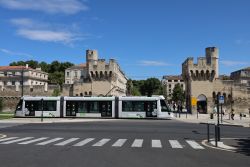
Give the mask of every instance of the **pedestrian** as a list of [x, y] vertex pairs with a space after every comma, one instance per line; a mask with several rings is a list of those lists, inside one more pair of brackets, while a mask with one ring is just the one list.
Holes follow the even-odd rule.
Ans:
[[232, 109], [231, 114], [231, 119], [234, 120], [234, 114], [235, 116], [234, 112], [234, 109]]
[[180, 107], [180, 112], [182, 112], [183, 108], [182, 104]]
[[223, 108], [222, 115], [224, 116], [226, 112], [226, 108]]
[[217, 109], [216, 105], [213, 109], [213, 113], [216, 114], [217, 113]]
[[250, 116], [250, 108], [248, 109], [249, 111], [249, 118]]
[[176, 108], [176, 106], [175, 102], [173, 106], [174, 112]]

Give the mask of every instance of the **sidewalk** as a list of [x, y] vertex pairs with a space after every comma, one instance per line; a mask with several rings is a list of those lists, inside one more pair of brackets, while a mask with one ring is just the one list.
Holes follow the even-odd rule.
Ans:
[[43, 121], [41, 121], [41, 118], [11, 118], [13, 119], [8, 119], [0, 120], [0, 124], [3, 123], [12, 123], [14, 124], [19, 123], [23, 124], [30, 123], [59, 123], [76, 122], [99, 122], [112, 121], [117, 119], [98, 119], [92, 118], [94, 119], [86, 118], [43, 118]]
[[[182, 113], [179, 119], [179, 115], [177, 112], [177, 116], [174, 112], [174, 118], [172, 119], [184, 122], [193, 123], [209, 123], [214, 124], [212, 123], [217, 123], [217, 114], [216, 116], [215, 114], [213, 119], [210, 119], [210, 114], [198, 114], [198, 118], [197, 119], [197, 114], [187, 114], [187, 119], [185, 113]], [[229, 115], [228, 115], [223, 116], [222, 124], [220, 121], [220, 124], [227, 125], [236, 125], [246, 127], [250, 127], [250, 119], [248, 115], [246, 116], [248, 117], [242, 117], [242, 119], [240, 119], [239, 115], [235, 115], [234, 120], [229, 119]]]

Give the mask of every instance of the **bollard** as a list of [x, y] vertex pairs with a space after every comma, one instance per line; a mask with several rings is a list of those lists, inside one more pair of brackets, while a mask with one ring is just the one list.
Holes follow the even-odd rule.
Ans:
[[217, 135], [218, 139], [216, 140], [220, 141], [220, 128], [221, 127], [217, 126]]
[[207, 125], [207, 138], [208, 144], [210, 141], [210, 135], [209, 126], [209, 122]]
[[217, 139], [218, 139], [217, 132], [217, 126], [215, 124], [215, 146], [217, 147], [218, 146]]

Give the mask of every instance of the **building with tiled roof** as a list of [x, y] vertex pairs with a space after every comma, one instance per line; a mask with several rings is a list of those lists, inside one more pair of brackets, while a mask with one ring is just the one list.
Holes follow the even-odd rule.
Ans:
[[33, 69], [27, 66], [0, 66], [0, 87], [3, 92], [5, 86], [16, 86], [16, 91], [19, 91], [20, 88], [19, 88], [22, 84], [22, 82], [24, 86], [43, 85], [46, 87], [47, 87], [48, 81], [48, 73], [41, 71], [41, 68]]
[[162, 77], [164, 78], [163, 79], [162, 82], [164, 86], [165, 92], [167, 96], [168, 101], [170, 99], [171, 99], [174, 87], [178, 84], [180, 84], [180, 85], [183, 89], [184, 91], [185, 89], [185, 84], [183, 80], [181, 75], [166, 75]]
[[248, 68], [245, 68], [235, 71], [231, 73], [230, 78], [233, 80], [237, 83], [245, 85], [250, 86], [250, 67], [246, 67]]

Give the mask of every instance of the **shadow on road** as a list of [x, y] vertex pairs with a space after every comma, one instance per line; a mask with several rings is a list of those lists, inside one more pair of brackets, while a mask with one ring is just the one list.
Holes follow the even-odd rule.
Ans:
[[235, 145], [237, 146], [233, 146], [237, 148], [236, 152], [239, 153], [244, 154], [248, 156], [250, 156], [250, 138], [246, 138], [248, 139], [236, 139], [237, 144]]

